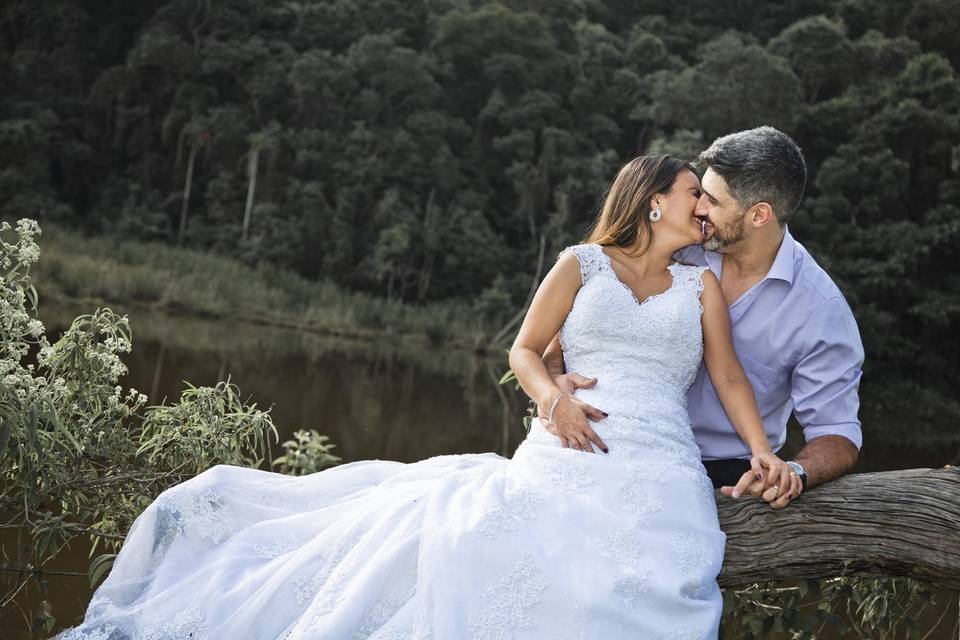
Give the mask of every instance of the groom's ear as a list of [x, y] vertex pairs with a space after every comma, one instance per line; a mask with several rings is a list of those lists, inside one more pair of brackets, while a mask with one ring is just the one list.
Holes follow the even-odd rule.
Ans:
[[766, 202], [760, 202], [751, 207], [749, 214], [749, 220], [754, 227], [759, 228], [778, 221], [770, 204]]

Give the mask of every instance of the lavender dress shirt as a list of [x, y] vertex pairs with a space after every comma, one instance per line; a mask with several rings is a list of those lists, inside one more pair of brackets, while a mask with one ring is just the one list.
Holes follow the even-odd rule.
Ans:
[[[780, 450], [786, 439], [787, 423], [792, 411], [802, 426], [806, 440], [829, 434], [844, 436], [860, 448], [862, 444], [858, 389], [865, 357], [857, 325], [851, 310], [839, 288], [788, 230], [772, 266], [766, 276], [730, 305], [734, 348], [754, 390], [767, 435], [773, 450]], [[705, 368], [701, 366], [699, 373], [688, 393], [688, 406], [693, 432], [704, 460], [750, 458], [750, 452], [727, 417]], [[722, 254], [706, 251], [697, 245], [677, 251], [676, 258], [687, 263], [709, 267], [719, 279], [722, 271]]]

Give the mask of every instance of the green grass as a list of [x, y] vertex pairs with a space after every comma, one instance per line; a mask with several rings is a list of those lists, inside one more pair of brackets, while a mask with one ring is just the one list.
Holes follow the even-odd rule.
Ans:
[[311, 281], [289, 271], [270, 265], [248, 266], [230, 258], [159, 244], [87, 236], [47, 224], [40, 239], [41, 259], [30, 271], [41, 297], [110, 305], [120, 311], [129, 306], [147, 307], [169, 313], [272, 325], [356, 338], [393, 336], [423, 339], [431, 344], [482, 350], [487, 338], [469, 305], [460, 301], [418, 306], [388, 301], [366, 294], [347, 292], [328, 281]]

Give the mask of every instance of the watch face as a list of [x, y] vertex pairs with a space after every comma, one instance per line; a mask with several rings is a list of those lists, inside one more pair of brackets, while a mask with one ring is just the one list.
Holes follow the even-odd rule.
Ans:
[[794, 461], [788, 461], [787, 464], [789, 467], [799, 475], [805, 475], [805, 471], [802, 466], [798, 463]]

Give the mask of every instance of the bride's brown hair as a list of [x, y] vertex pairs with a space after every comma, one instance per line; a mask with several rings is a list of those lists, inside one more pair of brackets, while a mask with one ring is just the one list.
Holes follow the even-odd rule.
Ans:
[[[624, 248], [631, 257], [638, 257], [648, 250], [652, 241], [652, 223], [649, 218], [650, 202], [654, 195], [669, 192], [678, 174], [685, 169], [694, 171], [692, 165], [669, 155], [638, 156], [623, 166], [607, 190], [602, 210], [592, 226], [583, 242]], [[629, 249], [633, 247], [639, 248], [634, 252]]]

